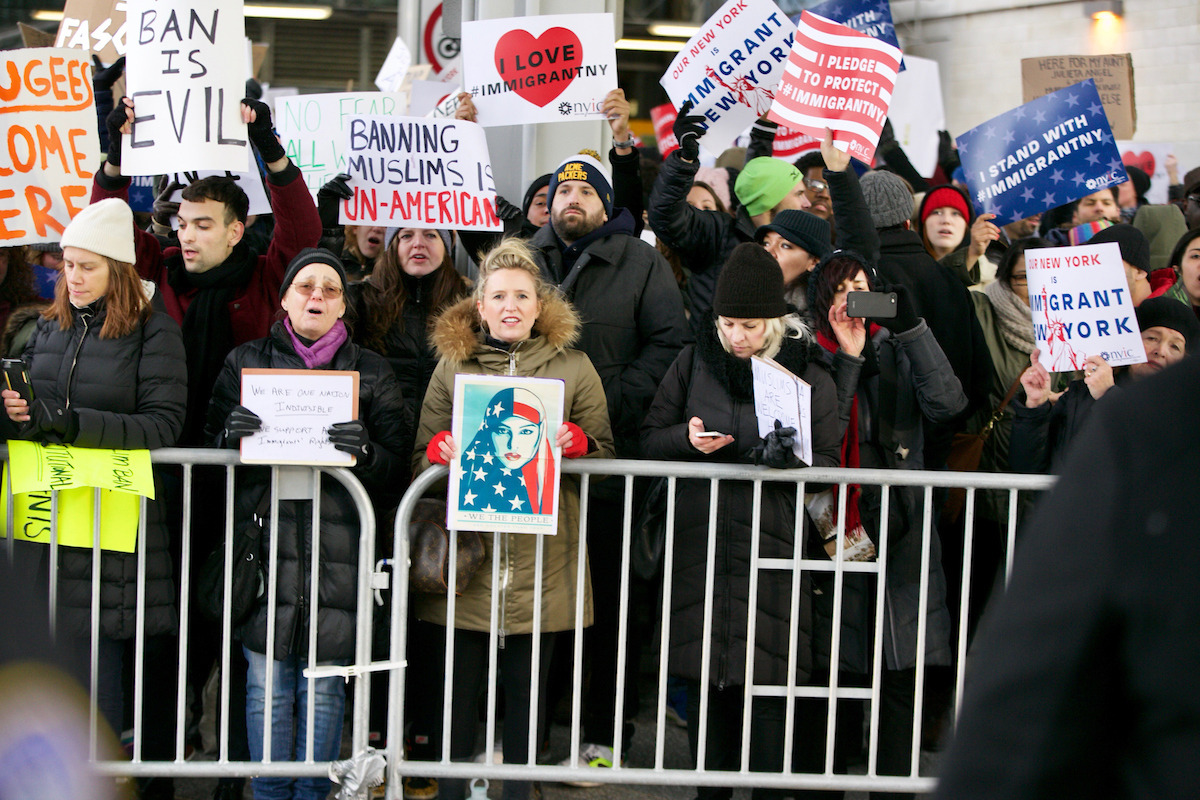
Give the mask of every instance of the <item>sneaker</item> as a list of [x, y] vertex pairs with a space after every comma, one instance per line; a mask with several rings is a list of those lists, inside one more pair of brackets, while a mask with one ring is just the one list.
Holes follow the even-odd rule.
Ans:
[[[575, 758], [569, 757], [561, 762], [559, 766], [598, 768], [612, 768], [614, 755], [611, 747], [595, 744], [582, 744], [579, 754]], [[577, 787], [588, 788], [602, 786], [600, 782], [583, 780], [563, 781], [564, 784]]]
[[481, 752], [475, 755], [473, 759], [474, 763], [483, 764], [494, 764], [499, 765], [504, 763], [503, 754], [503, 741], [496, 741], [494, 744], [494, 750], [490, 757], [487, 752]]
[[409, 776], [403, 779], [403, 791], [405, 800], [433, 800], [438, 797], [438, 779], [433, 779]]

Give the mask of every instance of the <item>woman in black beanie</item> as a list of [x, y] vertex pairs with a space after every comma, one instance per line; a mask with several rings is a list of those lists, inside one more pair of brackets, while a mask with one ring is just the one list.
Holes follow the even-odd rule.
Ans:
[[[750, 356], [770, 357], [812, 386], [811, 435], [814, 466], [838, 465], [838, 413], [835, 386], [816, 353], [812, 334], [783, 300], [783, 275], [777, 263], [760, 245], [744, 243], [735, 248], [716, 282], [713, 322], [699, 327], [697, 344], [685, 348], [667, 372], [642, 427], [642, 445], [647, 458], [709, 462], [758, 463], [783, 469], [804, 466], [792, 453], [793, 429], [777, 429], [760, 440], [754, 406]], [[747, 626], [755, 490], [751, 482], [722, 482], [717, 502], [716, 561], [712, 586], [706, 582], [710, 482], [704, 480], [680, 480], [677, 488], [669, 673], [688, 682], [688, 737], [695, 760], [701, 727], [700, 704], [703, 689], [708, 692], [706, 769], [738, 769], [746, 672]], [[810, 590], [807, 574], [801, 585], [799, 620], [792, 620], [792, 575], [779, 570], [759, 573], [753, 676], [755, 685], [787, 685], [788, 641], [793, 625], [799, 633], [795, 680], [803, 684], [811, 671]], [[796, 485], [768, 481], [761, 484], [759, 557], [790, 558], [796, 556]], [[782, 771], [785, 705], [782, 698], [755, 698], [751, 718], [751, 768], [757, 771]], [[714, 613], [707, 687], [701, 685], [704, 641], [704, 608], [707, 596], [712, 594]], [[798, 769], [820, 770], [821, 748], [811, 746], [812, 738], [797, 736], [808, 743], [795, 765]], [[731, 788], [700, 788], [699, 798], [730, 798]], [[798, 715], [801, 725], [812, 717]]]

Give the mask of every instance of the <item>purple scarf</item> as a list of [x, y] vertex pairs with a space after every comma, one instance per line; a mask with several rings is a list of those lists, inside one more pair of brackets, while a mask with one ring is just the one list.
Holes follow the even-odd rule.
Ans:
[[337, 351], [348, 338], [347, 330], [342, 320], [338, 319], [330, 330], [319, 339], [315, 341], [311, 347], [304, 344], [293, 330], [290, 318], [285, 318], [284, 322], [296, 352], [303, 360], [307, 368], [312, 369], [320, 368], [331, 363]]

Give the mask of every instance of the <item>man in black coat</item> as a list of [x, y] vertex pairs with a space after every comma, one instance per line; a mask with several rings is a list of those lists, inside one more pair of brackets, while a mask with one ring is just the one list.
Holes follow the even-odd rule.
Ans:
[[[1097, 406], [1067, 459], [1059, 485], [1041, 502], [1019, 546], [1008, 592], [978, 635], [956, 738], [943, 765], [937, 797], [982, 800], [1082, 797], [1193, 798], [1200, 783], [1200, 696], [1180, 682], [1200, 671], [1200, 638], [1194, 634], [1200, 611], [1200, 549], [1194, 501], [1196, 475], [1200, 473], [1200, 437], [1193, 422], [1200, 388], [1200, 359], [1190, 358]], [[1151, 408], [1155, 424], [1129, 424], [1144, 419]], [[1147, 494], [1147, 476], [1154, 476], [1154, 492]]]
[[[576, 308], [583, 322], [577, 347], [589, 356], [603, 382], [618, 458], [638, 457], [641, 422], [668, 368], [691, 336], [680, 292], [667, 262], [654, 248], [637, 238], [629, 210], [614, 207], [612, 184], [604, 167], [589, 155], [570, 156], [552, 172], [548, 192], [552, 219], [530, 241], [545, 277], [558, 286]], [[615, 480], [593, 485], [588, 510], [588, 541], [596, 624], [586, 632], [587, 665], [592, 671], [585, 707], [584, 752], [610, 748], [614, 741], [615, 687], [623, 505], [622, 485]], [[635, 678], [639, 649], [636, 635], [629, 635], [626, 674]], [[637, 709], [636, 680], [626, 680], [626, 720]], [[581, 759], [584, 764], [614, 760], [612, 751]]]

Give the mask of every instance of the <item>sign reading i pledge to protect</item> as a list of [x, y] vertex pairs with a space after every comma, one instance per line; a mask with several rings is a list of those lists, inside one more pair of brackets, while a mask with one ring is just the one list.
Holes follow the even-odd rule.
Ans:
[[96, 115], [92, 90], [90, 53], [53, 47], [0, 52], [0, 73], [13, 79], [0, 100], [0, 126], [8, 145], [0, 150], [0, 247], [58, 240], [67, 224], [88, 202], [94, 170], [100, 162]]
[[486, 126], [604, 119], [603, 100], [617, 85], [613, 16], [608, 13], [507, 18], [463, 22], [462, 31], [463, 82], [477, 109], [479, 123]]
[[122, 136], [122, 175], [147, 175], [195, 170], [242, 171], [246, 164], [247, 131], [239, 110], [248, 71], [242, 2], [235, 0], [128, 0], [127, 90], [136, 105], [132, 133]]
[[1040, 351], [1040, 362], [1050, 373], [1081, 370], [1087, 357], [1099, 355], [1113, 367], [1147, 361], [1129, 291], [1119, 246], [1112, 242], [1091, 245], [1026, 250], [1025, 257], [1035, 342]]
[[390, 227], [409, 225], [417, 227], [501, 231], [503, 226], [496, 212], [496, 195], [485, 132], [479, 125], [465, 121], [404, 117], [354, 116], [350, 119], [345, 148], [353, 198], [340, 202], [340, 221], [344, 223]]
[[794, 47], [789, 57], [785, 75], [776, 92], [768, 118], [795, 130], [823, 139], [826, 127], [832, 129], [836, 146], [864, 163], [871, 164], [888, 111], [901, 59], [901, 50], [887, 43], [805, 11], [797, 28]]
[[260, 432], [241, 439], [241, 457], [243, 463], [293, 464], [347, 466], [357, 463], [355, 456], [336, 449], [328, 438], [329, 425], [358, 419], [359, 372], [355, 371], [264, 369], [243, 368], [241, 404], [259, 416], [263, 423]]
[[770, 107], [792, 45], [795, 26], [772, 0], [728, 0], [682, 48], [659, 81], [677, 109], [687, 101], [693, 102], [692, 114], [704, 115], [707, 132], [702, 142], [718, 154]]

